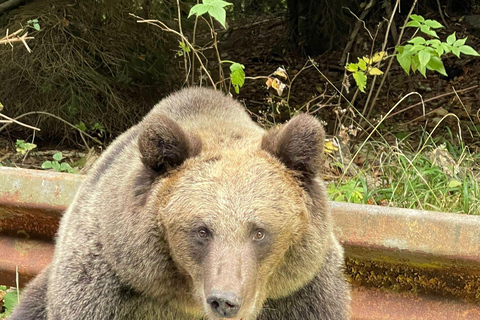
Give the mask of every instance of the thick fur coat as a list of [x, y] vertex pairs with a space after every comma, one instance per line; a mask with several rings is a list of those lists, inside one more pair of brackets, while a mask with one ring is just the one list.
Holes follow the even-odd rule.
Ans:
[[239, 103], [211, 89], [192, 88], [180, 91], [161, 101], [141, 122], [124, 133], [106, 150], [85, 179], [75, 199], [61, 220], [53, 261], [24, 291], [21, 302], [8, 320], [125, 320], [129, 319], [182, 320], [216, 320], [224, 318], [248, 320], [290, 320], [349, 319], [349, 289], [343, 274], [343, 251], [333, 234], [331, 217], [324, 188], [317, 175], [323, 150], [324, 132], [317, 120], [307, 115], [299, 115], [285, 125], [265, 131], [252, 121]]

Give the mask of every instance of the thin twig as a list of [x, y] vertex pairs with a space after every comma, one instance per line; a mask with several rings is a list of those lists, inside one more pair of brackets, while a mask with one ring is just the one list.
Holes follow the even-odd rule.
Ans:
[[129, 14], [137, 19], [138, 19], [137, 23], [146, 23], [157, 27], [164, 31], [170, 32], [175, 34], [178, 36], [190, 47], [200, 63], [202, 68], [205, 72], [210, 82], [214, 88], [215, 89], [217, 88], [216, 87], [215, 83], [211, 77], [211, 76], [197, 52], [193, 46], [188, 40], [188, 39], [177, 31], [168, 27], [166, 24], [161, 21], [157, 20], [148, 19], [144, 19], [131, 13]]
[[[397, 0], [396, 2], [388, 23], [384, 41], [382, 46], [382, 50], [380, 51], [384, 52], [386, 49], [387, 44], [388, 40], [389, 31], [393, 22], [393, 19], [398, 8], [401, 0]], [[377, 76], [375, 75], [372, 81], [371, 89], [368, 96], [366, 101], [365, 104], [363, 113], [365, 113], [367, 107], [368, 107], [370, 100], [372, 91], [375, 86], [375, 81], [376, 83]], [[377, 91], [373, 101], [372, 104], [373, 105], [376, 100], [376, 99], [385, 79], [392, 61], [391, 57], [387, 70], [384, 74], [380, 85]], [[368, 119], [371, 111], [373, 107], [374, 106], [371, 106], [368, 113], [366, 117]], [[402, 31], [399, 37], [398, 42], [401, 38], [403, 33], [403, 28]], [[381, 61], [379, 61], [377, 66], [379, 69], [381, 65]], [[412, 6], [412, 11], [415, 4], [417, 0], [415, 0], [413, 5]]]
[[[192, 42], [192, 46], [195, 47], [196, 39], [196, 32], [198, 21], [198, 15], [195, 15], [195, 21], [193, 29]], [[192, 55], [191, 63], [192, 69], [191, 82], [192, 86], [195, 82], [194, 83], [195, 73], [195, 60], [193, 56]], [[199, 1], [201, 0], [197, 0], [197, 4], [199, 4]]]
[[4, 38], [0, 39], [0, 44], [10, 44], [12, 47], [12, 43], [17, 42], [22, 42], [25, 47], [30, 54], [32, 51], [26, 42], [26, 40], [30, 40], [35, 38], [33, 37], [28, 37], [28, 32], [20, 36], [18, 35], [25, 30], [21, 29], [20, 29], [15, 32], [11, 34], [8, 34], [8, 30], [7, 28], [6, 35]]
[[[391, 55], [387, 68], [384, 73], [380, 84], [375, 95], [374, 99], [373, 99], [368, 112], [365, 118], [369, 119], [371, 113], [374, 107], [382, 88], [392, 64], [394, 59], [395, 55]], [[396, 44], [396, 47], [400, 45], [401, 40], [410, 16], [412, 13], [415, 7], [418, 0], [414, 0], [414, 1], [406, 18], [404, 22], [404, 24], [401, 30], [398, 40]], [[395, 13], [396, 9], [396, 7], [395, 6], [393, 13]], [[399, 0], [397, 0], [398, 4]]]
[[[183, 39], [184, 37], [182, 26], [182, 21], [180, 4], [179, 0], [177, 0], [177, 10], [178, 18], [179, 32], [181, 35]], [[188, 81], [189, 75], [188, 68], [187, 57], [185, 53], [183, 56], [184, 60], [185, 74], [185, 80], [184, 84], [187, 84], [188, 87]]]
[[18, 121], [15, 119], [9, 117], [5, 115], [0, 113], [0, 116], [8, 120], [2, 121], [0, 121], [0, 123], [6, 123], [5, 125], [0, 128], [0, 131], [2, 131], [2, 129], [12, 123], [15, 123], [25, 127], [33, 130], [40, 131], [40, 129], [36, 127], [34, 127]]
[[437, 0], [437, 3], [439, 11], [442, 21], [447, 29], [448, 27], [449, 29], [449, 26], [445, 19], [443, 12], [443, 10], [439, 0]]
[[404, 109], [400, 110], [396, 112], [392, 113], [383, 119], [387, 119], [394, 116], [404, 112], [415, 107], [419, 105], [422, 105], [428, 102], [447, 96], [464, 92], [475, 89], [475, 88], [479, 87], [479, 85], [475, 85], [470, 87], [456, 91], [452, 92], [445, 93], [425, 100], [421, 102], [416, 103], [409, 106]]
[[[216, 52], [218, 62], [219, 74], [219, 78], [221, 79], [225, 79], [224, 74], [222, 66], [222, 62], [218, 48], [218, 44], [217, 33], [215, 30], [215, 26], [212, 18], [210, 15], [210, 23], [211, 21], [210, 29], [213, 35], [214, 41], [213, 45]], [[226, 89], [226, 85], [223, 84], [225, 89]]]
[[370, 1], [364, 9], [360, 17], [358, 17], [351, 11], [349, 12], [357, 18], [357, 21], [355, 25], [354, 29], [350, 35], [350, 38], [344, 50], [340, 61], [340, 65], [344, 65], [347, 53], [349, 53], [358, 32], [363, 22], [363, 24], [365, 29], [366, 29], [370, 36], [372, 39], [372, 37], [369, 30], [367, 29], [363, 20], [370, 11], [376, 2], [376, 0], [370, 0]]
[[[26, 116], [34, 114], [41, 114], [49, 116], [61, 121], [78, 131], [79, 131], [81, 137], [87, 148], [89, 148], [83, 136], [84, 135], [86, 136], [97, 143], [101, 145], [102, 143], [96, 138], [81, 130], [74, 125], [60, 117], [50, 113], [43, 111], [31, 111], [33, 112], [28, 112], [21, 115], [13, 119], [12, 118], [12, 122], [14, 119], [15, 121]], [[0, 127], [0, 132], [6, 128], [10, 123], [8, 123]], [[30, 128], [34, 129], [34, 126]], [[29, 127], [31, 126], [26, 126]], [[36, 129], [39, 130], [41, 129]]]

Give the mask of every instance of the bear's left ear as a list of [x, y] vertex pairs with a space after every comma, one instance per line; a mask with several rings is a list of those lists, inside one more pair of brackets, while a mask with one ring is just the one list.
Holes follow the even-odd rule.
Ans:
[[187, 159], [195, 156], [199, 154], [201, 150], [201, 140], [196, 136], [185, 132], [176, 121], [165, 115], [161, 114], [148, 115], [143, 121], [142, 120], [138, 142], [139, 150], [141, 154], [141, 160], [145, 166], [160, 174], [179, 166]]
[[301, 114], [291, 119], [287, 124], [280, 127], [269, 130], [263, 137], [261, 147], [282, 162], [288, 168], [296, 172], [303, 182], [307, 182], [317, 174], [320, 169], [325, 134], [322, 126], [318, 120], [307, 114]]

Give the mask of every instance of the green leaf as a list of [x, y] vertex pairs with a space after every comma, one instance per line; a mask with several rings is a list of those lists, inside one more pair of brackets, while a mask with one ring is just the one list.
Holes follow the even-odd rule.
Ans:
[[418, 70], [426, 79], [426, 65], [420, 65], [418, 66]]
[[50, 163], [52, 164], [51, 165], [53, 169], [57, 172], [60, 172], [60, 165], [58, 161], [54, 161]]
[[51, 169], [52, 167], [52, 162], [50, 161], [45, 161], [41, 166], [41, 168], [46, 169]]
[[189, 18], [194, 14], [199, 17], [200, 16], [206, 13], [210, 8], [210, 6], [205, 4], [197, 4], [191, 8], [189, 14], [187, 18]]
[[81, 122], [75, 125], [75, 127], [84, 132], [86, 132], [87, 128], [84, 122], [81, 121]]
[[358, 65], [354, 63], [351, 63], [349, 64], [345, 67], [347, 71], [354, 72], [356, 72], [358, 69]]
[[211, 7], [208, 11], [209, 14], [215, 19], [225, 28], [226, 28], [225, 24], [226, 18], [226, 12], [224, 8], [220, 7]]
[[452, 46], [447, 44], [448, 43], [441, 43], [441, 48], [443, 49], [444, 53], [448, 53], [451, 52], [452, 48]]
[[452, 45], [458, 47], [464, 45], [468, 37], [464, 37], [466, 38], [456, 40], [454, 44]]
[[422, 37], [416, 37], [408, 41], [408, 43], [413, 43], [411, 44], [418, 45], [425, 44], [426, 40]]
[[452, 45], [455, 43], [456, 39], [455, 31], [454, 33], [449, 36], [448, 36], [446, 40], [447, 44]]
[[23, 155], [24, 154], [28, 151], [32, 150], [32, 149], [36, 148], [36, 144], [30, 143], [28, 143], [23, 140], [21, 140], [17, 139], [16, 144], [16, 152], [17, 152]]
[[234, 63], [230, 65], [231, 76], [230, 74], [231, 80], [231, 82], [234, 87], [235, 91], [238, 95], [239, 89], [243, 86], [245, 78], [245, 74], [244, 70], [245, 66], [243, 64], [235, 63]]
[[209, 0], [208, 3], [210, 6], [214, 7], [223, 8], [227, 6], [233, 6], [233, 3], [227, 2], [228, 1], [216, 0]]
[[439, 57], [435, 56], [432, 56], [428, 64], [427, 63], [427, 68], [430, 70], [435, 71], [445, 76], [447, 76], [447, 74], [444, 65], [442, 61]]
[[437, 39], [431, 39], [427, 41], [426, 40], [426, 44], [432, 46], [430, 47], [436, 48], [441, 45], [441, 41]]
[[413, 72], [416, 72], [417, 71], [419, 66], [419, 62], [418, 55], [414, 55], [416, 56], [412, 56], [411, 61], [411, 67]]
[[410, 19], [414, 21], [423, 22], [426, 20], [421, 16], [419, 15], [412, 14], [411, 16], [410, 14]]
[[425, 68], [429, 61], [431, 56], [429, 52], [425, 50], [424, 51], [420, 51], [418, 54], [420, 66], [423, 68]]
[[463, 45], [459, 47], [460, 52], [466, 55], [480, 56], [478, 55], [480, 54], [471, 47], [467, 45]]
[[449, 188], [456, 188], [462, 185], [463, 184], [459, 181], [455, 179], [451, 179], [448, 185]]
[[353, 76], [356, 83], [358, 87], [361, 92], [365, 92], [366, 82], [367, 84], [367, 78], [364, 72], [360, 71], [353, 73]]
[[438, 37], [437, 33], [433, 30], [431, 30], [429, 26], [424, 25], [420, 27], [420, 30], [424, 33], [433, 37], [438, 38]]
[[61, 163], [60, 167], [60, 171], [65, 172], [71, 172], [69, 173], [73, 172], [73, 169], [68, 163], [64, 162], [62, 163]]
[[405, 72], [409, 75], [410, 71], [411, 63], [411, 56], [407, 54], [398, 54], [397, 56], [397, 60]]
[[416, 21], [409, 21], [406, 25], [406, 27], [415, 27], [419, 28], [421, 26], [420, 22]]
[[[104, 132], [105, 130], [103, 126], [97, 122], [97, 123], [94, 124], [91, 129], [93, 130], [97, 130], [101, 132]], [[189, 49], [191, 48], [187, 46], [188, 50]]]
[[55, 153], [53, 156], [53, 159], [57, 161], [61, 161], [63, 158], [62, 154], [61, 152], [57, 152], [59, 153]]
[[358, 62], [357, 64], [360, 70], [365, 71], [367, 68], [366, 62], [363, 59], [359, 58], [358, 57]]
[[6, 309], [5, 316], [8, 317], [8, 316], [12, 311], [17, 304], [18, 302], [18, 293], [16, 289], [12, 289], [12, 290], [7, 292], [4, 296], [3, 298], [4, 302], [4, 306]]
[[458, 57], [459, 59], [460, 57], [460, 48], [456, 47], [452, 47], [452, 53]]
[[440, 28], [441, 28], [444, 26], [435, 20], [428, 19], [424, 21], [424, 24], [430, 27], [435, 29]]

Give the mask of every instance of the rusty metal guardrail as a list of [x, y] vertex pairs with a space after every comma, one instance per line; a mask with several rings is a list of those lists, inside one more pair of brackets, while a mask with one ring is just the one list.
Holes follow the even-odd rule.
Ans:
[[[331, 202], [338, 237], [345, 248], [347, 276], [353, 285], [352, 306], [353, 319], [480, 319], [480, 217], [372, 206]], [[0, 172], [0, 284], [15, 285], [15, 269], [18, 265], [20, 285], [24, 284], [49, 263], [53, 252], [52, 239], [57, 229], [60, 216], [72, 200], [83, 177], [76, 175], [1, 167]]]

